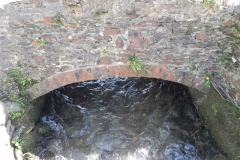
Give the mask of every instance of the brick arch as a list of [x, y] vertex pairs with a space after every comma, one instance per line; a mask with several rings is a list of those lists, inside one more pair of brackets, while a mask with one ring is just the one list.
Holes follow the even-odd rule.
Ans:
[[132, 70], [129, 66], [125, 65], [103, 65], [83, 68], [75, 70], [65, 72], [54, 75], [32, 86], [28, 91], [32, 99], [35, 99], [52, 91], [59, 88], [69, 84], [76, 83], [89, 80], [94, 80], [107, 78], [126, 77], [141, 77], [156, 78], [170, 81], [179, 83], [196, 89], [201, 92], [206, 93], [207, 89], [203, 87], [204, 79], [193, 74], [189, 74], [177, 70], [169, 69], [164, 65], [158, 64], [160, 65], [147, 65], [148, 69], [149, 69], [150, 73], [137, 73]]

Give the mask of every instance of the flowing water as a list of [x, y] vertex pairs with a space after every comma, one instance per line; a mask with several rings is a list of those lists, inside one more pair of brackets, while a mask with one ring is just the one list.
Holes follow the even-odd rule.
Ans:
[[116, 78], [94, 81], [90, 81], [69, 85], [50, 93], [44, 110], [38, 123], [49, 126], [51, 132], [40, 137], [37, 149], [37, 153], [42, 159], [77, 160], [98, 160], [102, 159], [117, 160], [196, 160], [209, 159], [214, 156], [220, 154], [211, 138], [209, 133], [204, 127], [203, 122], [196, 109], [192, 103], [190, 97], [185, 89], [182, 85], [157, 79], [137, 78]]

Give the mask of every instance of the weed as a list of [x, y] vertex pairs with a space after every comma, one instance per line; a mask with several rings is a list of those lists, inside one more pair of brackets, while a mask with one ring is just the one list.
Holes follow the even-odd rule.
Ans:
[[151, 72], [146, 68], [147, 67], [142, 64], [142, 60], [141, 60], [138, 58], [137, 58], [135, 54], [129, 57], [129, 65], [134, 71], [135, 72], [144, 72], [142, 71], [149, 73]]
[[209, 77], [207, 77], [205, 78], [204, 87], [210, 88], [211, 80], [211, 78]]
[[14, 101], [18, 101], [19, 97], [17, 94], [12, 94], [11, 100], [12, 99]]
[[22, 84], [20, 85], [25, 86], [32, 83], [32, 79], [26, 76], [23, 77], [19, 78], [18, 77], [19, 84]]
[[37, 39], [36, 37], [37, 44], [41, 46], [48, 46], [49, 44], [47, 41], [40, 37], [38, 37]]
[[221, 25], [218, 29], [220, 30], [218, 31], [223, 31], [224, 29], [223, 25], [222, 27]]
[[38, 130], [38, 132], [42, 134], [43, 132], [43, 128], [40, 127]]
[[240, 38], [238, 37], [234, 37], [233, 39], [235, 43], [240, 43]]
[[15, 144], [14, 143], [14, 148], [17, 149], [21, 150], [23, 145], [25, 142], [21, 139], [19, 138]]
[[190, 71], [198, 71], [198, 67], [196, 65], [197, 63], [196, 58], [192, 58], [191, 60], [190, 58], [190, 66], [189, 67]]
[[22, 88], [28, 85], [32, 84], [32, 79], [27, 76], [22, 75], [20, 71], [13, 69], [12, 69], [9, 74], [9, 76], [13, 78], [19, 85], [21, 88]]
[[108, 49], [108, 47], [104, 47], [100, 53], [101, 56], [110, 56], [111, 54], [111, 53]]
[[226, 55], [222, 53], [222, 55], [221, 53], [219, 57], [221, 61], [225, 64], [229, 64], [231, 62], [229, 58], [228, 59]]
[[17, 118], [20, 118], [22, 116], [22, 112], [10, 112], [11, 118], [13, 120]]
[[77, 19], [73, 19], [73, 24], [79, 25], [78, 24], [78, 20]]
[[237, 35], [238, 31], [236, 27], [232, 27], [231, 30], [235, 35], [236, 33]]
[[21, 75], [20, 71], [13, 69], [12, 69], [9, 74], [9, 76], [14, 77], [12, 78], [17, 78], [21, 76]]
[[30, 86], [33, 82], [33, 80], [27, 76], [23, 75], [20, 71], [14, 69], [9, 72], [10, 79], [11, 77], [18, 85], [19, 89], [19, 93], [17, 94], [12, 94], [11, 96], [11, 100], [16, 102], [24, 109], [20, 112], [11, 112], [10, 114], [12, 119], [15, 119], [21, 117], [25, 112], [25, 107], [31, 105], [31, 102], [28, 96], [28, 93], [26, 92], [26, 88]]
[[59, 14], [54, 18], [54, 23], [62, 26], [65, 24], [62, 22], [63, 17], [64, 19], [63, 15]]
[[215, 103], [211, 105], [210, 108], [214, 113], [215, 114], [217, 114], [218, 111], [217, 110], [218, 105], [219, 104]]
[[204, 0], [204, 4], [208, 6], [210, 8], [218, 8], [221, 6], [215, 1], [217, 0]]

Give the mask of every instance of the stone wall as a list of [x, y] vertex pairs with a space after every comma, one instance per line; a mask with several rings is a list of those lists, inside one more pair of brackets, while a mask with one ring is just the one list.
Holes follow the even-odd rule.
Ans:
[[[165, 65], [168, 69], [194, 76], [201, 78], [202, 83], [206, 76], [215, 75], [211, 78], [218, 83], [227, 92], [229, 92], [234, 101], [239, 103], [240, 92], [239, 61], [238, 33], [234, 35], [232, 27], [239, 28], [239, 20], [233, 15], [226, 11], [222, 10], [213, 9], [201, 3], [200, 4], [192, 3], [186, 0], [177, 1], [173, 0], [168, 1], [162, 0], [132, 0], [128, 1], [108, 0], [82, 1], [62, 0], [24, 0], [26, 1], [12, 3], [5, 6], [5, 9], [0, 11], [1, 27], [1, 35], [0, 42], [2, 46], [0, 54], [1, 59], [0, 70], [6, 74], [13, 68], [21, 71], [33, 79], [37, 82], [47, 79], [52, 76], [73, 71], [80, 70], [87, 67], [92, 67], [96, 68], [102, 65], [128, 65], [128, 57], [135, 54], [146, 64], [155, 65]], [[108, 60], [102, 62], [102, 57], [107, 57]]]
[[[187, 0], [95, 0], [91, 1], [87, 0], [74, 1], [70, 0], [26, 0], [5, 5], [4, 10], [0, 9], [0, 46], [0, 71], [0, 100], [5, 103], [10, 100], [12, 95], [19, 92], [17, 85], [9, 78], [8, 73], [13, 69], [19, 70], [25, 75], [33, 79], [36, 84], [29, 89], [30, 96], [34, 99], [62, 86], [72, 83], [88, 80], [123, 76], [128, 77], [150, 77], [159, 78], [180, 83], [206, 93], [208, 88], [204, 87], [205, 77], [210, 76], [213, 82], [220, 87], [223, 93], [228, 93], [235, 103], [240, 103], [240, 69], [239, 65], [240, 57], [240, 28], [239, 11], [233, 14], [228, 11], [215, 9], [202, 3], [193, 3]], [[135, 54], [148, 68], [151, 73], [134, 73], [129, 66], [129, 57]], [[6, 130], [6, 123], [1, 122], [3, 127], [0, 129]]]

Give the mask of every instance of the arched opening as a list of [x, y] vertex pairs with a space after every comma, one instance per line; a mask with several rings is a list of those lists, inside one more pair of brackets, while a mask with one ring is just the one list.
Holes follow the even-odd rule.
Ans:
[[[78, 83], [74, 83], [57, 89], [48, 94], [45, 106], [39, 120], [32, 129], [30, 133], [21, 137], [27, 143], [22, 146], [29, 144], [27, 140], [34, 141], [37, 147], [32, 147], [32, 144], [28, 145], [27, 149], [36, 155], [46, 159], [53, 159], [59, 156], [68, 159], [120, 159], [124, 158], [129, 159], [171, 159], [175, 158], [192, 159], [198, 158], [203, 159], [221, 155], [217, 149], [207, 130], [203, 126], [203, 121], [193, 104], [185, 86], [181, 84], [154, 78], [105, 78], [97, 80], [88, 80]], [[92, 69], [81, 73], [91, 77]]]

